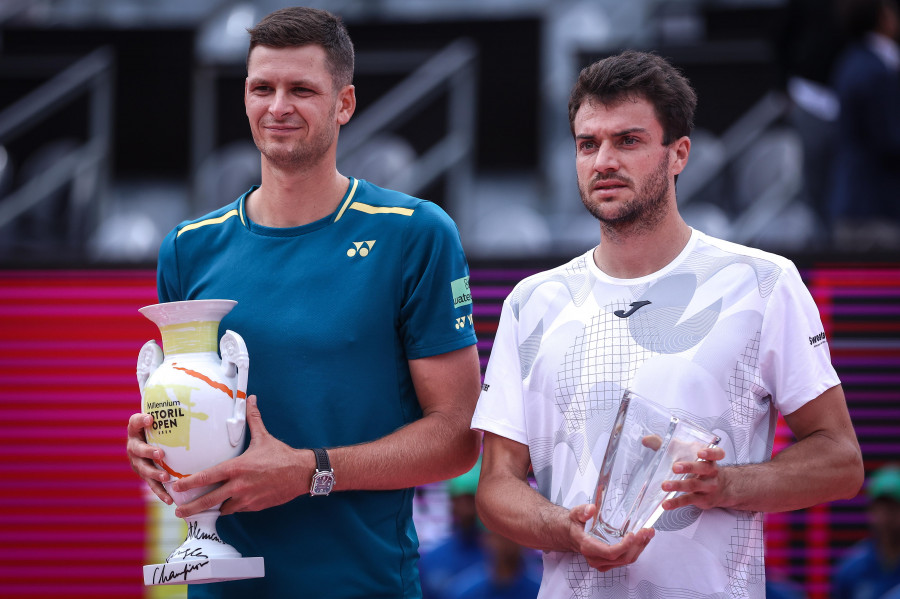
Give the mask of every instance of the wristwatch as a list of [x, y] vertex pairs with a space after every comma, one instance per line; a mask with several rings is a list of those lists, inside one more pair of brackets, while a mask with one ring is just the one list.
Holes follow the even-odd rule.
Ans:
[[316, 496], [321, 495], [325, 496], [329, 495], [333, 488], [335, 483], [334, 471], [331, 467], [329, 458], [325, 449], [319, 448], [313, 449], [316, 459], [316, 471], [312, 477], [310, 491], [310, 496]]

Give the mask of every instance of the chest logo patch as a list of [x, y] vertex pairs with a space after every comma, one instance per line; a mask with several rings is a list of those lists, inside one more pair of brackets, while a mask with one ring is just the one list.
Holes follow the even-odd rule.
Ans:
[[353, 242], [354, 247], [347, 250], [347, 256], [352, 258], [357, 255], [361, 257], [366, 257], [371, 251], [377, 240], [370, 240], [368, 241]]
[[617, 310], [613, 312], [615, 316], [622, 318], [626, 318], [630, 316], [636, 312], [636, 311], [644, 306], [651, 304], [652, 302], [644, 300], [642, 301], [633, 302], [630, 304], [630, 308], [627, 312], [622, 310]]

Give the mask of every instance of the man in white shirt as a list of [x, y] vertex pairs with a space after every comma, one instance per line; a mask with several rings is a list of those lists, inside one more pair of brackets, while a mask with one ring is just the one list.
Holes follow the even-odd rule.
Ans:
[[[477, 498], [480, 516], [488, 528], [545, 553], [541, 598], [672, 597], [764, 597], [763, 512], [791, 510], [855, 495], [863, 481], [862, 458], [816, 306], [792, 263], [784, 258], [709, 237], [688, 227], [677, 211], [674, 180], [687, 164], [696, 97], [686, 78], [655, 54], [628, 51], [584, 68], [570, 98], [569, 112], [576, 152], [576, 169], [583, 203], [600, 224], [601, 244], [569, 263], [521, 281], [506, 300], [472, 427], [485, 431], [484, 458]], [[584, 531], [594, 512], [592, 494], [617, 409], [626, 388], [643, 395], [721, 436], [719, 447], [699, 451], [697, 461], [675, 463], [673, 470], [694, 476], [664, 485], [665, 490], [683, 493], [664, 503], [665, 512], [652, 530], [642, 530], [611, 546]], [[777, 412], [781, 412], [798, 442], [771, 458]], [[528, 485], [532, 469], [538, 490]]]

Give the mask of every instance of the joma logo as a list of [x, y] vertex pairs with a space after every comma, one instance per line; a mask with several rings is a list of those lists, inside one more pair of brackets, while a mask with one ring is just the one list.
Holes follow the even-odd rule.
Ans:
[[630, 316], [636, 312], [636, 311], [644, 306], [651, 304], [651, 302], [649, 301], [644, 300], [631, 303], [630, 308], [627, 312], [623, 310], [618, 310], [614, 311], [614, 315], [620, 318], [626, 318]]

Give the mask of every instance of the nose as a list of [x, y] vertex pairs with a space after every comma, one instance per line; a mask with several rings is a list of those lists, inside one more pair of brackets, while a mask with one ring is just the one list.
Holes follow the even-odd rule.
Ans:
[[616, 151], [607, 143], [602, 143], [595, 154], [593, 167], [596, 172], [601, 173], [607, 173], [617, 171], [619, 167], [618, 157]]
[[286, 93], [278, 89], [273, 96], [269, 107], [269, 111], [275, 118], [282, 118], [292, 112], [293, 106], [289, 101]]

